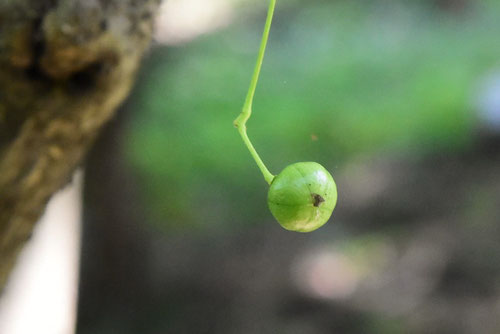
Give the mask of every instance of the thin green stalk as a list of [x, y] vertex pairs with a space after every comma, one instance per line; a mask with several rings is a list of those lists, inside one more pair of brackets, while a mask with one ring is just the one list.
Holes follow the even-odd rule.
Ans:
[[252, 112], [252, 104], [260, 73], [263, 61], [274, 12], [276, 0], [271, 0], [269, 7], [266, 21], [256, 65], [254, 71], [242, 111], [234, 122], [235, 128], [236, 126], [244, 142], [251, 154], [261, 171], [267, 183], [270, 184], [274, 178], [274, 175], [270, 173], [253, 146], [246, 132], [246, 123], [250, 117]]

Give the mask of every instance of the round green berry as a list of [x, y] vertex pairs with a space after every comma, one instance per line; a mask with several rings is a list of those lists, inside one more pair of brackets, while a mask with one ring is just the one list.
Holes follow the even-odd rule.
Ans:
[[268, 194], [268, 204], [271, 212], [277, 220], [285, 229], [300, 232], [310, 232], [320, 227], [326, 223], [330, 217], [337, 202], [337, 187], [331, 175], [324, 167], [317, 163], [313, 162], [299, 162], [288, 166], [272, 180]]

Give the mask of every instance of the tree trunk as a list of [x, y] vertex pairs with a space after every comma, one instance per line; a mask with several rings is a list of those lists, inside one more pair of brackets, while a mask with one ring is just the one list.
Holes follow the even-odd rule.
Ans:
[[3, 288], [20, 250], [31, 234], [35, 223], [41, 215], [51, 195], [68, 182], [73, 171], [81, 162], [88, 148], [105, 122], [109, 120], [116, 108], [128, 94], [140, 60], [150, 41], [152, 30], [153, 14], [160, 0], [0, 0], [0, 290]]

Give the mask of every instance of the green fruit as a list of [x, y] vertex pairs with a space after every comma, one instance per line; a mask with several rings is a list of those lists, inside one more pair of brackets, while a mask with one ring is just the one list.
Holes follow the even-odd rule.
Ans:
[[273, 215], [285, 229], [300, 232], [310, 232], [320, 227], [326, 223], [330, 217], [337, 202], [337, 190], [336, 185], [330, 173], [323, 167], [319, 164], [314, 162], [299, 162], [288, 166], [278, 175], [272, 181], [268, 194], [268, 205]]
[[337, 202], [337, 188], [332, 176], [319, 164], [312, 162], [302, 162], [293, 164], [287, 167], [276, 177], [267, 169], [248, 137], [246, 130], [246, 124], [252, 113], [252, 104], [265, 52], [274, 11], [276, 0], [270, 0], [269, 8], [256, 64], [244, 104], [240, 114], [233, 123], [238, 130], [244, 143], [261, 171], [265, 180], [270, 186], [268, 194], [268, 205], [273, 215], [285, 229], [300, 232], [310, 232], [325, 224], [330, 217]]

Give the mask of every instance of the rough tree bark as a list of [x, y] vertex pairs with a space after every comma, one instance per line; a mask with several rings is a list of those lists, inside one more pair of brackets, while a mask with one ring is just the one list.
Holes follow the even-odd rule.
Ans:
[[74, 169], [80, 164], [88, 148], [105, 122], [109, 120], [116, 108], [128, 93], [140, 60], [150, 41], [152, 30], [153, 14], [161, 0], [0, 0], [0, 292], [3, 287], [22, 247], [29, 238], [51, 195], [68, 182]]

